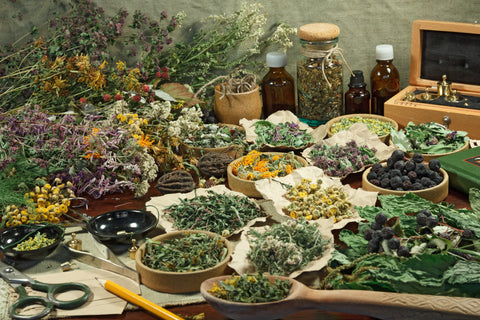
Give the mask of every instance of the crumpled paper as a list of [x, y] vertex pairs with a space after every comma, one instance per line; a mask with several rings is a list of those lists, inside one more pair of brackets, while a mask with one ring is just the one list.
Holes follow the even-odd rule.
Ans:
[[[324, 144], [328, 146], [340, 145], [344, 145], [353, 140], [360, 146], [365, 145], [370, 148], [374, 148], [377, 150], [375, 154], [380, 162], [387, 160], [391, 155], [393, 151], [397, 149], [397, 147], [393, 145], [388, 145], [382, 142], [375, 133], [369, 130], [366, 124], [362, 123], [354, 123], [349, 129], [341, 131], [326, 139], [317, 142], [316, 144], [320, 145]], [[314, 149], [315, 145], [305, 149], [302, 153], [302, 156], [306, 159], [309, 164], [313, 164], [314, 162], [310, 155], [311, 151]], [[353, 172], [352, 173], [364, 171], [365, 167]], [[344, 178], [349, 175], [346, 175], [339, 178]]]
[[[294, 123], [298, 125], [300, 129], [304, 130], [308, 133], [312, 135], [314, 142], [321, 141], [327, 134], [326, 126], [322, 125], [314, 129], [299, 120], [291, 111], [285, 110], [281, 110], [272, 114], [268, 117], [265, 120], [270, 122], [274, 124], [278, 124], [287, 122]], [[257, 138], [257, 134], [255, 132], [255, 123], [261, 119], [257, 119], [249, 120], [244, 118], [239, 121], [239, 123], [245, 130], [246, 138], [247, 142], [251, 143], [255, 143]], [[271, 149], [277, 149], [287, 148], [290, 150], [297, 150], [291, 147], [283, 146], [271, 145], [269, 144], [265, 146]]]
[[[284, 197], [286, 190], [283, 184], [294, 185], [301, 182], [304, 179], [309, 179], [313, 182], [320, 178], [322, 181], [321, 187], [324, 188], [332, 185], [342, 187], [347, 194], [347, 198], [352, 204], [352, 217], [335, 222], [333, 218], [323, 218], [309, 221], [312, 223], [317, 222], [321, 233], [329, 242], [322, 257], [310, 262], [305, 268], [293, 272], [288, 276], [294, 278], [305, 272], [312, 271], [318, 271], [327, 265], [333, 250], [333, 235], [332, 230], [341, 229], [351, 222], [358, 222], [362, 219], [354, 208], [356, 206], [374, 206], [377, 200], [378, 193], [353, 188], [348, 185], [343, 185], [339, 178], [332, 178], [325, 175], [322, 169], [312, 166], [295, 169], [291, 174], [284, 177], [272, 179], [264, 179], [255, 182], [255, 186], [262, 195], [264, 199], [271, 200], [275, 209], [272, 219], [278, 222], [284, 221], [291, 218], [281, 210], [291, 202]], [[240, 240], [237, 244], [229, 266], [239, 274], [250, 273], [255, 273], [255, 266], [247, 259], [247, 255], [250, 248], [246, 232], [243, 232]]]
[[[217, 185], [210, 188], [199, 188], [187, 193], [174, 193], [156, 197], [152, 197], [151, 200], [146, 203], [146, 206], [153, 206], [160, 212], [157, 225], [165, 230], [165, 232], [178, 231], [174, 226], [173, 220], [169, 216], [164, 214], [163, 210], [171, 205], [178, 204], [180, 203], [181, 199], [191, 199], [198, 195], [207, 195], [207, 191], [212, 191], [221, 194], [228, 194], [246, 197], [244, 194], [228, 189], [225, 185]], [[245, 229], [253, 225], [257, 222], [262, 222], [266, 221], [266, 217], [258, 217], [248, 222], [241, 228], [234, 231], [232, 235], [240, 233]]]

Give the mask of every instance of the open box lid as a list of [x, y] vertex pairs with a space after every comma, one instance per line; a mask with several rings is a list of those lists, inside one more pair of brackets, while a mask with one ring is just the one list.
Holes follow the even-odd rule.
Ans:
[[447, 75], [447, 81], [452, 81], [452, 88], [461, 91], [480, 92], [480, 24], [461, 23], [423, 20], [415, 20], [412, 26], [411, 58], [410, 65], [410, 76], [409, 81], [411, 85], [425, 87], [437, 87], [437, 82], [442, 81], [442, 76]]

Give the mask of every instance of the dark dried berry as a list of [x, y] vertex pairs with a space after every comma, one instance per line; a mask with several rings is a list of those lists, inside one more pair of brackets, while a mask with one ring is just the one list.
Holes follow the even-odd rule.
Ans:
[[412, 189], [412, 185], [413, 185], [411, 181], [409, 180], [404, 181], [402, 182], [402, 186], [403, 190], [407, 191]]
[[391, 189], [396, 190], [394, 189], [402, 188], [403, 191], [402, 184], [402, 180], [400, 176], [395, 176], [390, 179], [390, 185]]
[[380, 185], [381, 187], [386, 189], [389, 188], [390, 184], [390, 179], [388, 178], [384, 178], [380, 181]]
[[436, 185], [430, 178], [426, 177], [422, 177], [420, 181], [420, 182], [424, 187], [425, 188], [430, 188], [435, 186]]
[[405, 166], [405, 164], [404, 160], [399, 160], [395, 162], [393, 167], [394, 169], [403, 170]]
[[423, 209], [419, 211], [419, 213], [423, 213], [424, 214], [428, 217], [432, 215], [431, 211], [427, 209]]
[[374, 240], [379, 240], [383, 239], [382, 237], [381, 230], [375, 230], [373, 235], [372, 238]]
[[392, 158], [394, 161], [395, 162], [399, 160], [403, 160], [405, 156], [405, 155], [404, 151], [398, 149], [393, 151], [390, 158]]
[[372, 239], [373, 238], [374, 230], [372, 229], [366, 229], [364, 232], [364, 239], [368, 241]]
[[416, 164], [414, 161], [410, 160], [405, 163], [405, 168], [407, 171], [411, 171], [415, 170]]
[[410, 251], [408, 247], [403, 245], [399, 247], [397, 251], [397, 255], [401, 257], [409, 257], [410, 255]]
[[374, 179], [369, 182], [376, 186], [380, 186], [380, 180], [376, 179]]
[[426, 226], [427, 222], [427, 217], [424, 213], [420, 212], [416, 214], [416, 221], [419, 226]]
[[443, 180], [443, 176], [440, 174], [436, 172], [435, 173], [432, 179], [436, 185], [440, 184]]
[[379, 170], [383, 168], [382, 164], [380, 163], [376, 163], [372, 165], [371, 170], [373, 172], [379, 173], [378, 172]]
[[384, 226], [382, 225], [381, 225], [376, 222], [372, 222], [370, 226], [372, 228], [370, 229], [377, 230], [382, 230], [380, 229]]
[[417, 177], [423, 177], [427, 172], [427, 166], [423, 163], [418, 163], [415, 169], [415, 171], [417, 175]]
[[401, 170], [397, 169], [391, 169], [389, 172], [389, 177], [392, 178], [398, 176], [402, 176], [402, 174]]
[[433, 228], [437, 226], [439, 222], [437, 217], [432, 215], [432, 216], [427, 217], [427, 226], [431, 228]]
[[377, 173], [372, 171], [371, 171], [367, 174], [367, 178], [369, 182], [370, 181], [374, 179], [377, 179]]
[[412, 157], [412, 160], [418, 164], [418, 163], [422, 163], [424, 159], [422, 154], [418, 153], [414, 153]]
[[414, 183], [416, 180], [417, 179], [417, 175], [415, 171], [409, 171], [407, 174], [407, 175], [412, 183]]
[[373, 240], [373, 239], [367, 242], [367, 248], [370, 253], [375, 253], [379, 251], [380, 245], [379, 241]]
[[423, 189], [423, 185], [419, 182], [416, 182], [412, 184], [412, 190], [421, 190]]
[[388, 218], [386, 214], [382, 212], [378, 212], [375, 217], [375, 221], [378, 225], [383, 226], [387, 222]]
[[400, 246], [400, 240], [398, 238], [392, 237], [394, 238], [389, 239], [387, 243], [388, 248], [392, 249], [390, 250], [395, 250], [399, 248]]
[[387, 164], [387, 168], [393, 168], [393, 166], [396, 160], [390, 157], [390, 158], [387, 159], [387, 163], [385, 164]]
[[382, 238], [387, 240], [392, 238], [395, 234], [393, 228], [389, 227], [384, 227], [381, 231]]
[[441, 162], [437, 159], [433, 159], [429, 161], [429, 165], [428, 165], [431, 170], [438, 172], [441, 167]]

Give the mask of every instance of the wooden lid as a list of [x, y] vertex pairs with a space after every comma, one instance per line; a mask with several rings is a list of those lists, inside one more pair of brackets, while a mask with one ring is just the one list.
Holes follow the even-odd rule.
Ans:
[[340, 33], [340, 29], [337, 25], [329, 23], [312, 23], [301, 26], [298, 30], [298, 36], [302, 39], [308, 41], [321, 41], [332, 40], [338, 37]]
[[[437, 87], [437, 83], [443, 79], [441, 75], [434, 77], [427, 75], [422, 70], [422, 63], [427, 60], [427, 63], [430, 59], [423, 56], [426, 50], [438, 52], [441, 55], [446, 57], [443, 62], [438, 64], [439, 69], [444, 62], [445, 74], [448, 76], [447, 79], [453, 81], [454, 88], [460, 91], [480, 92], [480, 87], [476, 84], [469, 83], [466, 77], [458, 76], [455, 78], [449, 76], [448, 70], [454, 68], [451, 66], [449, 67], [447, 62], [459, 57], [449, 57], [454, 54], [448, 50], [441, 50], [438, 42], [434, 43], [434, 46], [439, 48], [426, 48], [427, 43], [425, 39], [425, 32], [432, 31], [438, 34], [451, 34], [453, 39], [455, 35], [462, 37], [466, 35], [476, 35], [480, 37], [480, 25], [478, 24], [436, 21], [422, 20], [415, 20], [412, 25], [412, 34], [410, 64], [410, 75], [409, 79], [410, 85], [422, 87]], [[473, 43], [465, 43], [463, 48], [459, 47], [466, 55], [469, 51], [467, 49], [476, 44]], [[473, 68], [468, 68], [467, 62], [465, 72], [469, 72], [469, 69], [473, 70]], [[475, 52], [475, 49], [470, 51]]]

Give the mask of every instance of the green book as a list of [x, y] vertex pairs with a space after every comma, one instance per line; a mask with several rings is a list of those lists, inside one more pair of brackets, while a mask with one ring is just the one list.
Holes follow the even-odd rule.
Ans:
[[438, 159], [441, 163], [442, 168], [447, 171], [449, 178], [449, 185], [453, 188], [467, 194], [472, 187], [480, 188], [480, 147], [473, 148], [451, 154], [446, 156], [440, 157]]

